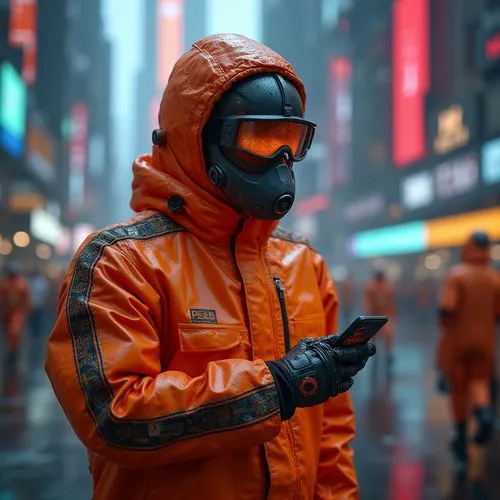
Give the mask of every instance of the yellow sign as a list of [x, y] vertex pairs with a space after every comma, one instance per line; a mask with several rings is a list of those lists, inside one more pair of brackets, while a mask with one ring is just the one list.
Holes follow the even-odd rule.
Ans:
[[38, 193], [28, 192], [23, 193], [12, 193], [8, 200], [8, 206], [10, 211], [18, 213], [29, 212], [36, 209], [44, 207], [46, 203], [46, 200], [44, 196]]
[[493, 208], [427, 221], [427, 238], [428, 248], [431, 249], [452, 246], [458, 246], [463, 245], [472, 232], [478, 230], [484, 231], [494, 240], [500, 239], [500, 207]]
[[438, 118], [438, 131], [437, 136], [434, 141], [434, 149], [436, 153], [443, 154], [460, 147], [466, 145], [469, 141], [470, 136], [469, 129], [462, 119], [464, 114], [462, 106], [458, 105], [454, 105], [439, 113]]

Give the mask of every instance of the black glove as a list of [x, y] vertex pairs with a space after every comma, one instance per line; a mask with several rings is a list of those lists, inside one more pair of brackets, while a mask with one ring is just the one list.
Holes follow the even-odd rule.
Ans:
[[358, 373], [365, 365], [369, 357], [375, 355], [376, 349], [373, 344], [364, 344], [353, 347], [333, 347], [326, 341], [327, 337], [318, 339], [306, 338], [301, 340], [284, 357], [277, 360], [266, 362], [274, 378], [279, 394], [282, 420], [286, 420], [292, 417], [297, 407], [308, 407], [317, 405], [338, 394], [349, 390], [353, 383], [352, 377]]

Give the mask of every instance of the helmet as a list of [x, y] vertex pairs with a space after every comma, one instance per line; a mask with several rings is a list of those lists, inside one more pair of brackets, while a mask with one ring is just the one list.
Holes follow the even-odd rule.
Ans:
[[491, 241], [488, 235], [483, 231], [478, 230], [473, 233], [472, 232], [471, 238], [472, 240], [478, 247], [483, 248], [487, 248], [491, 245]]
[[303, 118], [303, 108], [301, 96], [293, 84], [277, 73], [255, 75], [236, 83], [216, 104], [203, 132], [204, 149], [210, 182], [221, 190], [234, 206], [247, 216], [259, 219], [280, 219], [291, 209], [295, 196], [295, 179], [292, 167], [294, 162], [304, 159], [314, 137], [315, 124]]

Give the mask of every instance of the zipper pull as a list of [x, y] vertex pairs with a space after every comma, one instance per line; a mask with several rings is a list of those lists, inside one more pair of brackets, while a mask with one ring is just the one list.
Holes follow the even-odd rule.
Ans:
[[279, 277], [275, 276], [273, 279], [277, 288], [278, 291], [281, 297], [282, 296], [284, 295], [284, 288], [282, 283]]
[[285, 294], [285, 290], [283, 285], [279, 277], [275, 276], [273, 278], [277, 292], [280, 305], [281, 312], [283, 325], [284, 334], [285, 352], [288, 352], [290, 349], [290, 335], [288, 319], [288, 315], [286, 305]]

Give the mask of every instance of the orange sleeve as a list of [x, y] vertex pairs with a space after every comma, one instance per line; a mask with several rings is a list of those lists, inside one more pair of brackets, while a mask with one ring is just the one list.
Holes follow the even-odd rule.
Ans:
[[[328, 400], [323, 404], [324, 414], [321, 447], [317, 475], [315, 495], [314, 500], [331, 500], [341, 498], [347, 500], [357, 500], [359, 496], [358, 482], [353, 462], [353, 451], [351, 447], [351, 442], [355, 434], [355, 426], [354, 411], [349, 393], [344, 393]], [[316, 268], [326, 316], [326, 333], [336, 332], [338, 320], [338, 302], [335, 287], [329, 275], [323, 258], [317, 253], [316, 258]]]
[[162, 371], [160, 360], [159, 320], [161, 322], [160, 296], [120, 245], [97, 238], [88, 239], [71, 265], [62, 289], [57, 321], [49, 340], [46, 369], [56, 395], [78, 437], [88, 449], [124, 467], [147, 468], [224, 453], [262, 444], [278, 435], [281, 424], [278, 394], [270, 371], [262, 360], [251, 361], [240, 359], [225, 360], [209, 363], [203, 375], [193, 378], [180, 371]]

